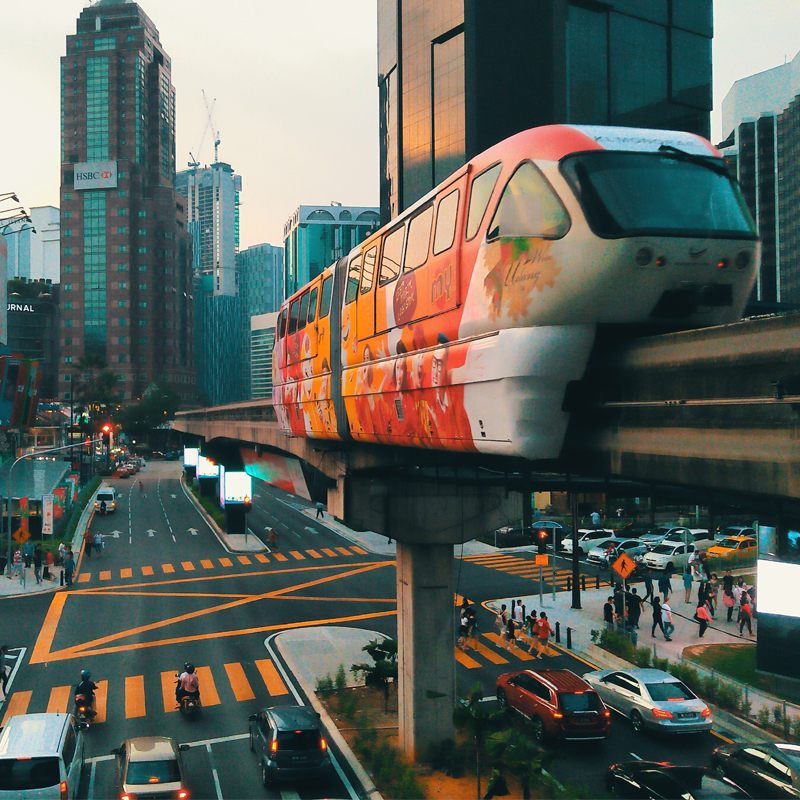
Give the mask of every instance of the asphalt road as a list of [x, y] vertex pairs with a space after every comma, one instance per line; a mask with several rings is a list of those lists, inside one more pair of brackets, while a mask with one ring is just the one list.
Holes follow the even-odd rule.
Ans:
[[[269, 642], [278, 631], [302, 625], [341, 624], [396, 635], [395, 567], [391, 558], [369, 554], [298, 511], [308, 503], [259, 482], [248, 524], [257, 533], [269, 525], [278, 529], [280, 552], [245, 556], [227, 553], [181, 490], [177, 463], [153, 462], [132, 479], [111, 481], [118, 491], [118, 511], [91, 522], [106, 538], [101, 557], [83, 558], [77, 582], [70, 591], [4, 601], [1, 639], [27, 649], [14, 679], [10, 701], [17, 714], [66, 708], [81, 669], [89, 669], [101, 687], [98, 719], [86, 734], [87, 765], [80, 790], [83, 798], [114, 797], [114, 760], [109, 751], [129, 736], [166, 735], [193, 746], [184, 755], [193, 798], [238, 798], [292, 796], [306, 798], [351, 796], [349, 771], [341, 758], [342, 776], [320, 784], [300, 784], [276, 790], [261, 787], [256, 762], [247, 745], [248, 717], [264, 706], [303, 702], [288, 671]], [[720, 740], [711, 735], [670, 740], [635, 734], [625, 719], [614, 718], [611, 738], [599, 746], [571, 745], [559, 748], [552, 770], [559, 779], [587, 786], [593, 795], [602, 792], [602, 778], [609, 763], [637, 758], [704, 764]], [[477, 682], [491, 698], [497, 676], [514, 669], [567, 667], [581, 674], [590, 667], [568, 653], [532, 663], [521, 653], [507, 653], [488, 636], [481, 636], [482, 650], [457, 666], [458, 689], [465, 694]], [[532, 578], [508, 574], [466, 559], [455, 560], [457, 592], [477, 604], [490, 599], [531, 595]], [[199, 667], [204, 708], [198, 719], [185, 720], [174, 709], [174, 675], [188, 659]], [[482, 633], [493, 634], [493, 615], [482, 609], [479, 618]]]

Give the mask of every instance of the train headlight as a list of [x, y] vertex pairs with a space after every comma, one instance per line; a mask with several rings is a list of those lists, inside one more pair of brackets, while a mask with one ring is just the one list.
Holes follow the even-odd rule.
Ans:
[[644, 267], [651, 263], [653, 256], [653, 252], [651, 248], [647, 247], [642, 247], [637, 251], [635, 258], [637, 265]]
[[735, 259], [735, 264], [736, 268], [742, 270], [748, 267], [752, 260], [752, 251], [745, 250], [738, 253]]

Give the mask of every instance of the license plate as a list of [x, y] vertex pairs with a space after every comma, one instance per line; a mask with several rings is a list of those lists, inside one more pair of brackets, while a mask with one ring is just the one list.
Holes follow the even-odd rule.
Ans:
[[679, 719], [692, 719], [696, 716], [695, 713], [691, 712], [682, 712], [676, 714], [675, 717]]
[[295, 755], [297, 756], [292, 756], [292, 761], [295, 762], [304, 762], [307, 760], [305, 756], [299, 756]]

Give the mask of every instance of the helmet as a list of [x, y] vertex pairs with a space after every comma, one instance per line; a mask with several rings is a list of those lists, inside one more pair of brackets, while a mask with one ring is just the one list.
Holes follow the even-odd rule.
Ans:
[[81, 671], [81, 676], [82, 680], [89, 680], [91, 676], [91, 675], [90, 671], [86, 670]]
[[195, 669], [194, 665], [190, 662], [186, 662], [184, 666], [187, 673], [192, 674], [190, 673], [194, 673]]

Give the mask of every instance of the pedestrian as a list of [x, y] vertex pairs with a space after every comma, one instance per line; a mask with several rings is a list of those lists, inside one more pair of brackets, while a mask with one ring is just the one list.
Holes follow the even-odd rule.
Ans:
[[317, 519], [321, 517], [324, 519], [324, 510], [323, 512], [324, 507], [322, 501], [317, 501], [315, 505], [316, 509], [316, 517]]
[[666, 599], [661, 605], [662, 613], [662, 621], [664, 625], [665, 638], [670, 639], [675, 628], [672, 611], [671, 607]]
[[595, 511], [593, 511], [590, 515], [591, 519], [591, 523], [594, 527], [595, 526], [599, 525], [600, 520], [600, 516], [599, 512]]
[[740, 609], [743, 595], [746, 593], [746, 588], [743, 578], [739, 578], [732, 591], [735, 607], [737, 611], [737, 616], [736, 623], [740, 623]]
[[743, 627], [747, 626], [749, 636], [753, 637], [751, 618], [752, 620], [752, 608], [749, 596], [745, 591], [742, 596], [741, 600], [739, 622], [739, 632], [741, 636], [743, 633]]
[[697, 598], [698, 604], [706, 604], [708, 596], [707, 588], [707, 584], [705, 580], [701, 580], [698, 587]]
[[614, 626], [614, 615], [613, 596], [609, 596], [603, 607], [603, 612], [604, 624], [606, 629], [612, 629]]
[[25, 582], [25, 573], [23, 563], [23, 557], [20, 548], [16, 548], [14, 553], [12, 562], [13, 566], [13, 570], [12, 575], [17, 575], [24, 586]]
[[643, 604], [641, 599], [637, 593], [637, 589], [635, 587], [626, 593], [626, 600], [627, 622], [629, 628], [634, 629], [638, 629], [639, 619], [643, 609], [642, 608]]
[[691, 595], [694, 578], [690, 567], [687, 565], [683, 573], [683, 582], [685, 593], [685, 603], [689, 603], [691, 600]]
[[727, 610], [726, 621], [731, 622], [734, 608], [736, 604], [733, 593], [733, 587], [724, 586], [722, 593], [722, 604]]
[[707, 581], [710, 580], [711, 575], [710, 570], [710, 564], [706, 550], [701, 550], [698, 557], [700, 562], [700, 566], [704, 574]]
[[542, 611], [539, 619], [537, 632], [538, 638], [537, 659], [541, 659], [543, 654], [547, 650], [549, 638], [553, 631], [548, 621], [546, 613]]
[[720, 587], [720, 583], [717, 577], [716, 573], [712, 573], [711, 578], [708, 582], [706, 587], [710, 610], [713, 618], [716, 618], [718, 594]]
[[656, 627], [660, 628], [667, 642], [672, 640], [667, 635], [663, 623], [661, 600], [660, 596], [654, 596], [652, 604], [652, 610], [653, 622], [651, 631], [651, 635], [654, 639]]
[[508, 617], [506, 624], [505, 635], [505, 647], [511, 651], [516, 647], [516, 625], [513, 618]]
[[501, 604], [500, 611], [496, 613], [495, 626], [499, 629], [500, 635], [503, 635], [506, 629], [507, 623], [509, 618], [506, 604]]
[[93, 546], [93, 540], [91, 531], [88, 527], [84, 535], [84, 552], [90, 560], [92, 554]]
[[470, 607], [466, 610], [467, 620], [467, 640], [472, 643], [474, 649], [477, 641], [478, 624], [477, 617], [474, 608]]
[[654, 593], [653, 588], [653, 579], [652, 572], [649, 566], [644, 566], [642, 573], [646, 592], [642, 602], [646, 602], [653, 597]]
[[94, 547], [99, 558], [100, 554], [101, 555], [103, 547], [103, 537], [99, 530], [94, 535], [93, 539]]
[[74, 556], [72, 550], [65, 550], [64, 568], [65, 578], [65, 583], [67, 587], [71, 587], [72, 585], [75, 566]]
[[734, 579], [732, 573], [730, 569], [728, 569], [723, 577], [722, 584], [723, 590], [728, 589], [732, 593], [733, 588], [734, 584]]
[[711, 620], [711, 616], [707, 606], [705, 603], [698, 603], [698, 605], [694, 617], [699, 623], [699, 637], [702, 638]]
[[66, 549], [64, 542], [63, 541], [59, 543], [58, 550], [58, 557], [57, 564], [60, 566], [64, 565]]
[[23, 547], [23, 551], [24, 563], [26, 568], [30, 568], [31, 566], [34, 548], [34, 543], [32, 538], [28, 538], [25, 542]]
[[267, 543], [270, 549], [276, 551], [278, 550], [278, 537], [276, 532], [274, 528], [266, 527], [269, 532], [268, 536]]
[[665, 600], [672, 594], [671, 577], [671, 571], [666, 570], [659, 576], [658, 583], [659, 592], [663, 595]]
[[625, 622], [625, 596], [621, 584], [617, 584], [614, 595], [614, 605], [615, 621], [618, 626], [624, 628]]
[[51, 573], [51, 571], [54, 567], [55, 560], [52, 551], [48, 549], [46, 556], [46, 564], [44, 568], [43, 577], [45, 579], [51, 580], [54, 579]]
[[37, 542], [34, 548], [33, 557], [34, 573], [37, 585], [42, 583], [42, 554], [41, 543]]
[[457, 634], [457, 647], [463, 651], [468, 649], [467, 641], [468, 637], [468, 620], [465, 610], [460, 616], [460, 621]]
[[0, 678], [2, 681], [2, 687], [4, 699], [7, 693], [7, 683], [11, 669], [6, 660], [9, 649], [8, 644], [3, 644], [0, 648]]
[[521, 599], [519, 599], [514, 610], [514, 615], [515, 621], [518, 627], [522, 626], [524, 624], [525, 614], [525, 607], [522, 603]]

